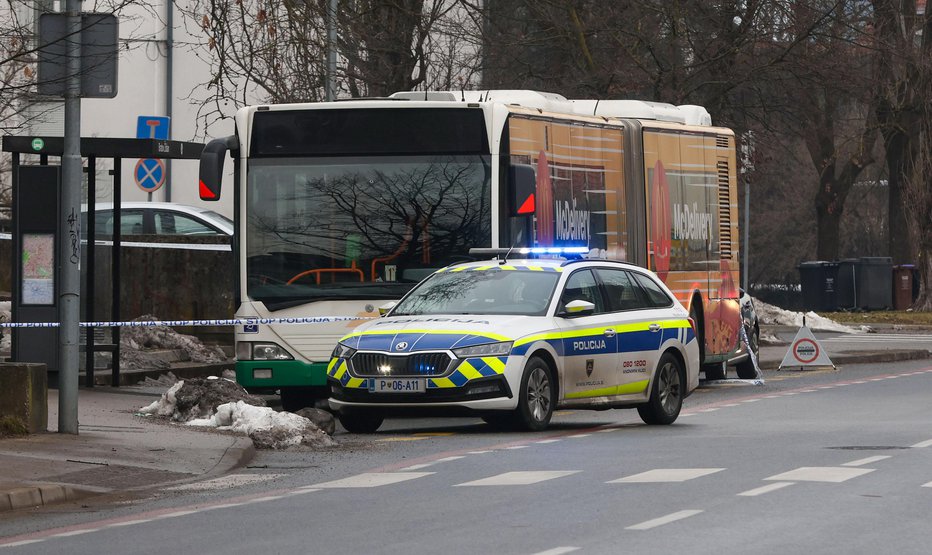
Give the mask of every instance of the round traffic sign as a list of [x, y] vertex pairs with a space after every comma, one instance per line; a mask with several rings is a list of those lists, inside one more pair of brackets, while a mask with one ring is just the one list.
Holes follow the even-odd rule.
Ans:
[[31, 146], [34, 151], [40, 151], [44, 148], [45, 144], [43, 138], [35, 137], [31, 142]]
[[146, 192], [153, 192], [157, 190], [164, 184], [166, 177], [166, 172], [164, 162], [159, 159], [140, 159], [137, 163], [134, 170], [134, 178], [137, 185], [141, 189]]
[[793, 346], [793, 354], [797, 361], [806, 364], [813, 362], [819, 357], [820, 351], [818, 344], [812, 340], [807, 338], [800, 338]]

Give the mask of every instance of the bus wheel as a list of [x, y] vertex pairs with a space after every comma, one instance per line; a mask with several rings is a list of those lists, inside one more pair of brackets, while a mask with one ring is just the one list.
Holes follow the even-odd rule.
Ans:
[[518, 406], [514, 414], [515, 422], [520, 428], [531, 431], [540, 431], [546, 429], [551, 419], [554, 409], [554, 398], [555, 388], [552, 382], [553, 373], [545, 360], [535, 356], [529, 360], [522, 376]]
[[341, 424], [349, 433], [374, 433], [381, 425], [384, 419], [382, 415], [374, 412], [362, 410], [355, 410], [341, 412], [338, 417]]
[[650, 397], [647, 403], [638, 407], [638, 412], [644, 423], [665, 425], [672, 424], [677, 418], [682, 407], [685, 388], [684, 372], [678, 359], [668, 351], [661, 358], [658, 364]]
[[316, 402], [322, 399], [328, 399], [330, 392], [330, 388], [326, 386], [322, 387], [281, 387], [280, 394], [283, 411], [296, 412], [304, 408], [315, 407]]

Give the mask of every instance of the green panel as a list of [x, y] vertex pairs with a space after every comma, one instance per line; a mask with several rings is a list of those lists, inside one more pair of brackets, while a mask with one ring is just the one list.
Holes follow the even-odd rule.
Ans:
[[[250, 388], [294, 386], [327, 386], [327, 363], [305, 363], [298, 361], [237, 361], [235, 365], [237, 383], [245, 387]], [[254, 369], [272, 369], [272, 379], [253, 379], [253, 373]]]

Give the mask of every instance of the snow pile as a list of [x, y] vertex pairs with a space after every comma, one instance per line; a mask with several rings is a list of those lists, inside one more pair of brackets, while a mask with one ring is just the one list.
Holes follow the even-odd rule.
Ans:
[[830, 331], [846, 333], [860, 333], [868, 331], [867, 327], [856, 328], [841, 324], [830, 319], [823, 317], [812, 311], [805, 313], [788, 311], [755, 299], [753, 301], [755, 309], [761, 324], [782, 325], [786, 326], [799, 327], [803, 326], [803, 315], [807, 327], [813, 330]]
[[[160, 350], [172, 350], [184, 352], [183, 358], [194, 362], [205, 363], [218, 363], [226, 361], [227, 357], [219, 347], [213, 346], [207, 346], [194, 336], [182, 334], [167, 326], [155, 326], [153, 327], [129, 327], [123, 328], [120, 334], [121, 356], [121, 366], [129, 369], [138, 368], [170, 368], [170, 362], [145, 351]], [[157, 317], [150, 315], [143, 315], [134, 321], [158, 321]]]
[[244, 433], [252, 439], [257, 448], [280, 449], [300, 445], [308, 445], [316, 447], [330, 447], [335, 445], [333, 439], [315, 425], [308, 419], [289, 412], [278, 412], [268, 407], [259, 407], [247, 404], [243, 400], [219, 405], [215, 414], [208, 418], [196, 419], [186, 422], [191, 426], [204, 426]]
[[[234, 381], [224, 378], [211, 377], [206, 379], [195, 379], [179, 381], [169, 388], [158, 400], [139, 410], [139, 415], [167, 417], [174, 421], [193, 426], [208, 427], [247, 434], [253, 441], [257, 448], [280, 449], [298, 445], [306, 445], [314, 447], [329, 447], [337, 445], [330, 436], [310, 419], [289, 412], [278, 412], [266, 406], [263, 399], [250, 395]], [[334, 429], [331, 424], [327, 429]]]

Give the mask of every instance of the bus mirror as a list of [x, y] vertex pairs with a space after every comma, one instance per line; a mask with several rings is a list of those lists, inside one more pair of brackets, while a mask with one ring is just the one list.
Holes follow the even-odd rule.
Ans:
[[224, 162], [228, 151], [237, 147], [237, 140], [235, 136], [213, 139], [205, 146], [200, 156], [199, 171], [199, 191], [200, 199], [206, 201], [216, 201], [220, 199], [223, 170]]
[[393, 308], [397, 305], [397, 301], [392, 301], [383, 305], [378, 308], [379, 314], [380, 316], [384, 316]]
[[526, 216], [533, 215], [536, 211], [535, 201], [536, 185], [536, 171], [532, 165], [514, 164], [509, 167], [509, 188], [511, 207], [511, 214], [514, 216]]

